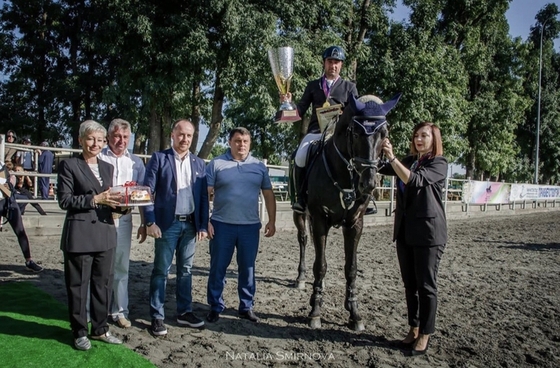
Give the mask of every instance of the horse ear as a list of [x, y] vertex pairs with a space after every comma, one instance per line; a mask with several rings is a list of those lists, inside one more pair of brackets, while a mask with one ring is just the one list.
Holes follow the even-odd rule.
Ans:
[[394, 108], [394, 107], [398, 102], [402, 95], [402, 92], [399, 92], [388, 101], [381, 105], [381, 107], [383, 110], [385, 115], [391, 110]]
[[361, 111], [363, 111], [365, 108], [366, 104], [360, 101], [350, 92], [350, 94], [349, 92], [350, 97], [348, 100], [350, 101], [350, 105], [352, 108], [354, 112]]

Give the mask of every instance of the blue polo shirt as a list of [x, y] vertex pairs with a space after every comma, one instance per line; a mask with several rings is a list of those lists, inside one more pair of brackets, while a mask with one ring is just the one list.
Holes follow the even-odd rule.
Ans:
[[215, 158], [207, 165], [206, 174], [208, 186], [214, 188], [213, 208], [211, 218], [217, 221], [230, 224], [243, 225], [260, 223], [258, 206], [260, 191], [272, 188], [268, 170], [263, 163], [249, 154], [245, 160], [241, 161], [234, 160], [229, 149], [226, 153]]

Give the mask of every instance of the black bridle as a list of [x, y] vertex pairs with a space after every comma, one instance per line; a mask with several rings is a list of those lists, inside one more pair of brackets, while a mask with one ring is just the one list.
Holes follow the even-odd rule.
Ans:
[[345, 164], [350, 177], [350, 189], [343, 189], [340, 185], [334, 178], [328, 165], [326, 158], [324, 148], [322, 151], [322, 158], [327, 174], [335, 186], [341, 194], [341, 199], [345, 213], [344, 217], [346, 217], [346, 212], [353, 206], [357, 196], [357, 192], [354, 183], [354, 172], [360, 177], [365, 170], [371, 170], [375, 169], [377, 171], [387, 163], [378, 157], [373, 160], [361, 157], [355, 157], [353, 148], [354, 136], [358, 134], [369, 136], [375, 135], [381, 129], [388, 124], [384, 116], [354, 116], [346, 131], [347, 150], [349, 157], [348, 159], [340, 152], [333, 138], [333, 145], [339, 157]]

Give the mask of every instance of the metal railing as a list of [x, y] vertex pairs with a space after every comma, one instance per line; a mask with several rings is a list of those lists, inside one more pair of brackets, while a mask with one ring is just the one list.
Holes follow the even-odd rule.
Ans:
[[[56, 167], [61, 160], [71, 157], [76, 153], [82, 153], [81, 149], [64, 148], [6, 143], [4, 134], [0, 134], [0, 156], [3, 160], [6, 147], [13, 147], [20, 151], [32, 151], [34, 155], [34, 164], [37, 165], [39, 158], [39, 152], [36, 150], [47, 150], [52, 151], [55, 155], [55, 168], [52, 174], [44, 174], [37, 172], [37, 166], [34, 171], [27, 171], [21, 172], [11, 171], [10, 173], [17, 176], [29, 176], [33, 178], [33, 196], [37, 198], [38, 192], [38, 178], [43, 177], [49, 177], [54, 185], [54, 194], [53, 199], [44, 200], [40, 199], [17, 199], [22, 203], [51, 203], [56, 200], [56, 184], [57, 178]], [[464, 199], [463, 186], [470, 179], [447, 178], [444, 189], [444, 203], [446, 212], [448, 203], [463, 203], [463, 212], [468, 212], [472, 206], [479, 206], [482, 211], [486, 211], [489, 205], [470, 204]], [[375, 189], [375, 199], [377, 203], [386, 204], [386, 216], [391, 216], [395, 208], [396, 196], [396, 182], [395, 177], [384, 177], [382, 184]], [[522, 209], [529, 203], [534, 208], [540, 205], [542, 201], [534, 200], [520, 202], [506, 203], [503, 204], [515, 209], [518, 204]], [[275, 191], [276, 197], [281, 203], [290, 201], [286, 188]], [[288, 171], [288, 166], [278, 165], [268, 165], [265, 160], [266, 166], [270, 169], [283, 170], [286, 174]], [[264, 206], [264, 202], [261, 195], [260, 207], [261, 217], [264, 217], [266, 211]], [[135, 154], [146, 162], [152, 156], [143, 154]], [[554, 207], [557, 201], [543, 201], [545, 208], [550, 203]], [[502, 205], [494, 205], [496, 209], [500, 209]]]

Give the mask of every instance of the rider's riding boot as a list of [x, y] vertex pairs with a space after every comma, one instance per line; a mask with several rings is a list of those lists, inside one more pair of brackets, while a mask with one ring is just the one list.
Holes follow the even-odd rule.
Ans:
[[306, 168], [302, 168], [296, 165], [295, 167], [294, 174], [296, 193], [296, 199], [292, 207], [293, 211], [301, 214], [305, 213], [306, 207], [306, 195], [307, 187], [305, 178], [306, 172]]

